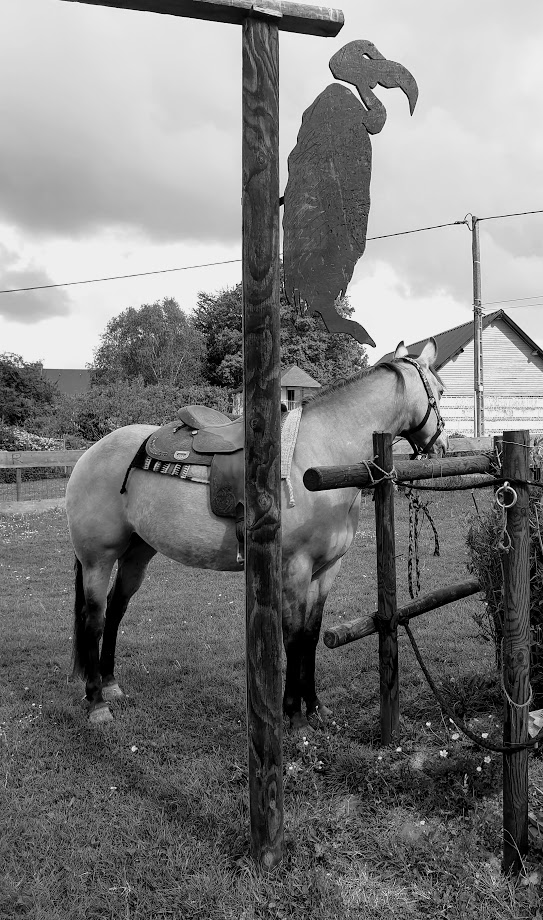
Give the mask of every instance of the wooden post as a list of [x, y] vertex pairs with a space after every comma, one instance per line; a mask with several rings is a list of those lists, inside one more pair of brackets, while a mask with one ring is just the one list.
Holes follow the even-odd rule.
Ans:
[[21, 501], [22, 481], [22, 472], [19, 466], [16, 470], [16, 501]]
[[[394, 489], [391, 479], [384, 479], [375, 489], [376, 547], [377, 557], [378, 605], [376, 621], [379, 629], [380, 713], [381, 742], [384, 746], [397, 739], [399, 731], [399, 703], [397, 617], [394, 510]], [[384, 472], [389, 472], [393, 469], [392, 446], [392, 437], [390, 433], [376, 432], [373, 436], [373, 451], [376, 456], [376, 463]]]
[[[511, 542], [510, 551], [502, 553], [504, 583], [503, 683], [506, 696], [504, 707], [504, 745], [527, 742], [528, 738], [530, 646], [529, 535], [529, 488], [524, 484], [528, 478], [530, 438], [527, 430], [503, 432], [503, 478], [511, 480], [518, 499], [507, 511], [507, 529]], [[518, 872], [522, 866], [522, 857], [528, 850], [528, 751], [503, 756], [503, 870]], [[512, 499], [512, 492], [502, 493], [505, 505]]]
[[281, 691], [282, 681], [280, 481], [280, 350], [279, 277], [279, 93], [278, 28], [274, 21], [249, 16], [243, 24], [243, 99], [242, 103], [243, 229], [244, 414], [245, 422], [245, 557], [248, 751], [252, 854], [256, 861], [269, 870], [281, 860], [283, 845], [282, 717]]

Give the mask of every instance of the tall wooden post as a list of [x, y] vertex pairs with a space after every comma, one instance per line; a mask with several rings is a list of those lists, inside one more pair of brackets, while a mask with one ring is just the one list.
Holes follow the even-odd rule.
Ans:
[[248, 17], [243, 26], [243, 93], [242, 112], [243, 134], [242, 158], [243, 174], [243, 293], [246, 545], [245, 550], [246, 606], [247, 702], [251, 844], [254, 858], [268, 869], [282, 858], [283, 839], [281, 657], [280, 404], [279, 223], [279, 117], [278, 26], [271, 20]]
[[[399, 693], [396, 580], [395, 553], [394, 490], [391, 479], [384, 479], [375, 489], [376, 544], [377, 560], [378, 608], [376, 621], [378, 625], [379, 640], [380, 704], [380, 717], [381, 741], [383, 745], [390, 744], [399, 735]], [[376, 458], [376, 463], [384, 472], [390, 472], [393, 467], [392, 438], [391, 433], [377, 432], [373, 434], [373, 451]]]
[[[511, 542], [510, 551], [502, 554], [504, 581], [503, 687], [506, 695], [505, 706], [503, 744], [525, 743], [528, 739], [528, 707], [530, 688], [530, 652], [529, 525], [529, 489], [524, 484], [529, 477], [529, 453], [530, 439], [528, 430], [503, 432], [503, 477], [512, 482], [518, 500], [507, 509], [507, 529]], [[522, 866], [522, 856], [528, 849], [528, 751], [503, 756], [503, 870], [518, 872]], [[511, 492], [504, 492], [504, 503], [508, 505], [513, 496]]]

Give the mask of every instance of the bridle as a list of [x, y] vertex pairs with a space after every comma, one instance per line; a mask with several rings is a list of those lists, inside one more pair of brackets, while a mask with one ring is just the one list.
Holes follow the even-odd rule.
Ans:
[[[423, 419], [417, 426], [407, 431], [401, 431], [399, 434], [408, 441], [414, 452], [411, 459], [415, 459], [419, 456], [428, 453], [444, 429], [445, 425], [440, 413], [438, 403], [433, 393], [428, 380], [420, 364], [414, 359], [406, 356], [401, 359], [407, 362], [416, 368], [424, 386], [428, 399], [428, 406]], [[430, 440], [422, 447], [416, 444], [411, 436], [422, 429], [423, 429], [427, 422], [432, 410], [435, 412], [437, 423], [436, 431]]]

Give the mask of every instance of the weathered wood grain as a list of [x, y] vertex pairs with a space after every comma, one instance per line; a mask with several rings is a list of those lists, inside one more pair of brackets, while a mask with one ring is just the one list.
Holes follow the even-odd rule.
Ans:
[[[515, 505], [507, 510], [507, 529], [511, 542], [510, 551], [502, 554], [504, 585], [503, 685], [507, 697], [504, 703], [503, 745], [522, 743], [528, 741], [528, 726], [530, 683], [530, 642], [529, 495], [528, 487], [520, 483], [528, 478], [529, 470], [530, 436], [527, 430], [503, 432], [503, 475], [506, 479], [521, 480], [514, 485], [518, 497]], [[503, 756], [503, 871], [521, 871], [522, 857], [528, 850], [528, 751]]]
[[[398, 481], [412, 481], [462, 475], [470, 473], [487, 473], [491, 468], [491, 461], [489, 457], [481, 455], [467, 457], [445, 458], [437, 460], [405, 460], [395, 459], [394, 464]], [[371, 485], [372, 478], [366, 464], [354, 464], [346, 467], [313, 467], [305, 471], [303, 479], [305, 487], [311, 491], [320, 491], [330, 489], [353, 487], [363, 488]], [[372, 476], [377, 480], [383, 475], [374, 466]]]
[[[398, 737], [399, 729], [399, 687], [397, 621], [394, 510], [394, 488], [391, 480], [385, 479], [376, 487], [375, 494], [376, 543], [377, 563], [378, 607], [376, 622], [379, 635], [380, 711], [381, 744], [388, 745]], [[392, 437], [390, 433], [376, 432], [373, 436], [373, 450], [380, 467], [386, 472], [392, 470]]]
[[245, 501], [246, 521], [245, 546], [247, 698], [249, 769], [249, 792], [253, 857], [268, 870], [281, 860], [283, 847], [281, 613], [280, 440], [279, 171], [279, 71], [277, 26], [262, 20], [248, 18], [243, 27], [242, 155], [243, 183], [243, 272], [245, 467]]
[[344, 25], [344, 17], [341, 10], [317, 6], [310, 6], [288, 0], [64, 0], [64, 2], [78, 2], [92, 5], [171, 15], [181, 17], [235, 24], [242, 24], [248, 16], [260, 12], [265, 15], [273, 15], [280, 30], [308, 34], [325, 37], [335, 37]]
[[[402, 625], [411, 619], [444, 606], [460, 599], [473, 595], [481, 590], [481, 585], [477, 579], [471, 579], [464, 582], [437, 589], [419, 597], [398, 609], [398, 626]], [[378, 631], [376, 620], [378, 613], [377, 611], [368, 617], [362, 617], [330, 627], [324, 632], [323, 639], [325, 645], [331, 649], [340, 647], [362, 638], [368, 637]]]

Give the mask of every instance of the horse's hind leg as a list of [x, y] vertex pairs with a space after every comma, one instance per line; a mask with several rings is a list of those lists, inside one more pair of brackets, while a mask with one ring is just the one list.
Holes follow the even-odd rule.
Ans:
[[114, 676], [116, 642], [120, 623], [131, 599], [143, 582], [149, 562], [156, 553], [154, 549], [142, 540], [137, 534], [133, 534], [126, 550], [119, 558], [115, 581], [108, 595], [100, 661], [100, 669], [102, 680], [103, 696], [107, 701], [121, 698], [123, 693]]
[[111, 721], [112, 715], [102, 695], [102, 683], [99, 662], [99, 647], [104, 625], [104, 616], [109, 579], [115, 560], [115, 554], [111, 553], [103, 556], [99, 561], [83, 564], [76, 556], [75, 569], [76, 581], [74, 619], [73, 654], [74, 674], [80, 674], [86, 681], [86, 698], [89, 705], [89, 719], [93, 722]]
[[316, 692], [315, 675], [316, 650], [320, 634], [324, 606], [329, 592], [341, 566], [341, 558], [332, 565], [314, 578], [309, 588], [303, 639], [303, 649], [301, 659], [301, 692], [307, 706], [307, 717], [313, 726], [315, 722], [324, 720], [331, 715], [331, 711], [320, 700]]

